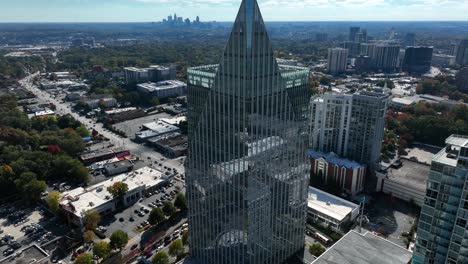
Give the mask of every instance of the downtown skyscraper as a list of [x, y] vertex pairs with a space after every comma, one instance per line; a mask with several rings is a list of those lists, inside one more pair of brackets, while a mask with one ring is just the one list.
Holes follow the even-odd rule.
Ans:
[[188, 69], [188, 120], [189, 150], [186, 168], [187, 195], [189, 204], [190, 253], [197, 263], [209, 264], [232, 263], [283, 263], [303, 251], [308, 179], [308, 169], [306, 153], [308, 104], [309, 100], [308, 83], [309, 69], [292, 66], [278, 65], [256, 0], [243, 0], [227, 44], [219, 64], [196, 67]]

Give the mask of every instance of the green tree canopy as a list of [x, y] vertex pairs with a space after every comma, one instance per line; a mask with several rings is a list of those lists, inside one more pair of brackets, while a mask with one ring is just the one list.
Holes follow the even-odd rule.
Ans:
[[184, 247], [181, 239], [175, 239], [169, 246], [169, 254], [173, 256], [178, 258], [179, 257], [183, 255], [184, 251]]
[[50, 210], [55, 213], [58, 213], [60, 208], [59, 200], [60, 198], [60, 193], [56, 191], [53, 191], [49, 193], [48, 194], [46, 201]]
[[185, 246], [188, 245], [189, 241], [189, 232], [190, 231], [186, 230], [184, 232], [183, 230], [182, 237], [182, 241]]
[[115, 199], [122, 199], [128, 191], [128, 186], [126, 183], [120, 182], [115, 182], [113, 185], [108, 187], [107, 190], [113, 197]]
[[88, 253], [84, 253], [82, 254], [81, 254], [75, 259], [74, 264], [93, 264], [94, 262], [92, 258], [92, 255]]
[[90, 210], [86, 212], [85, 211], [84, 217], [85, 225], [86, 229], [91, 230], [95, 229], [98, 225], [101, 220], [101, 217], [98, 211], [94, 210]]
[[154, 264], [169, 264], [169, 258], [168, 254], [164, 251], [160, 251], [153, 257], [152, 262]]
[[117, 230], [113, 232], [110, 238], [110, 245], [112, 249], [122, 249], [128, 242], [129, 238], [127, 233], [121, 230]]
[[93, 247], [93, 255], [103, 259], [107, 257], [110, 254], [111, 250], [110, 245], [108, 242], [104, 241], [100, 241], [100, 242], [95, 243]]
[[318, 243], [315, 243], [309, 246], [309, 250], [310, 254], [315, 255], [313, 256], [319, 257], [324, 251], [325, 253], [325, 248], [323, 247]]
[[95, 237], [95, 233], [91, 230], [86, 230], [83, 234], [83, 239], [84, 243], [88, 243], [88, 244], [92, 242]]
[[163, 210], [166, 215], [168, 216], [172, 216], [175, 212], [175, 208], [174, 206], [171, 202], [167, 201], [166, 201], [163, 206]]
[[175, 207], [176, 207], [181, 210], [183, 210], [187, 209], [187, 201], [185, 195], [183, 193], [178, 193], [174, 202]]
[[160, 223], [165, 220], [165, 216], [163, 211], [159, 208], [154, 208], [150, 213], [148, 218], [148, 222], [153, 225], [159, 224]]

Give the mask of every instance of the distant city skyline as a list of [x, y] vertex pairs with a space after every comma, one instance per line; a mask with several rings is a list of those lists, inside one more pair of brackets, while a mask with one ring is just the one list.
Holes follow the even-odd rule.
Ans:
[[[145, 22], [160, 21], [169, 14], [177, 13], [177, 16], [188, 17], [192, 20], [199, 15], [202, 21], [233, 21], [239, 4], [241, 0], [98, 0], [17, 0], [13, 1], [3, 0], [0, 3], [0, 22]], [[266, 21], [442, 21], [467, 20], [468, 0], [328, 0], [259, 0], [259, 4], [262, 9]]]

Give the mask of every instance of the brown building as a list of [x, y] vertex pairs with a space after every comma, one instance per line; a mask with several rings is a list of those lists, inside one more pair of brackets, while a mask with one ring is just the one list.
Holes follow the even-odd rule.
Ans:
[[311, 164], [311, 182], [318, 182], [324, 185], [332, 185], [339, 186], [341, 190], [353, 196], [360, 192], [364, 189], [366, 173], [366, 166], [353, 161], [341, 158], [333, 153], [326, 153], [318, 151], [309, 150], [308, 152]]

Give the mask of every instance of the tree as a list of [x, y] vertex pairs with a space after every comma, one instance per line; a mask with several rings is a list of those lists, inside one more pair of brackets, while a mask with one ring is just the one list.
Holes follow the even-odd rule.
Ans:
[[93, 231], [89, 230], [88, 230], [83, 233], [83, 239], [84, 243], [87, 243], [88, 244], [92, 242], [95, 237], [95, 233]]
[[93, 247], [93, 255], [103, 259], [107, 257], [110, 254], [111, 250], [110, 245], [108, 242], [104, 241], [100, 241], [100, 242], [95, 243]]
[[313, 256], [319, 257], [324, 251], [325, 253], [325, 248], [323, 247], [318, 243], [315, 243], [309, 246], [309, 250], [310, 254], [315, 255]]
[[183, 193], [179, 193], [176, 197], [175, 201], [174, 202], [175, 207], [176, 207], [181, 210], [183, 210], [187, 209], [187, 201], [185, 195]]
[[160, 251], [153, 257], [152, 262], [154, 264], [169, 264], [169, 258], [168, 254], [164, 251]]
[[179, 257], [183, 255], [184, 251], [184, 247], [181, 239], [175, 239], [169, 246], [169, 254], [173, 256], [178, 258]]
[[126, 183], [120, 182], [115, 182], [113, 185], [108, 187], [107, 190], [113, 197], [115, 199], [122, 199], [128, 191], [128, 186]]
[[95, 210], [90, 210], [86, 212], [85, 213], [84, 217], [85, 225], [86, 229], [91, 230], [96, 228], [99, 223], [101, 219], [99, 212]]
[[119, 249], [121, 250], [128, 242], [129, 238], [127, 233], [121, 230], [117, 230], [113, 232], [110, 238], [110, 247], [113, 249]]
[[37, 180], [36, 175], [35, 173], [31, 172], [23, 172], [17, 180], [15, 180], [15, 184], [17, 188], [21, 193], [23, 197], [26, 201], [35, 201], [39, 200], [40, 196], [40, 194], [46, 190], [47, 186], [45, 182]]
[[82, 253], [84, 254], [81, 254], [75, 259], [74, 264], [93, 264], [93, 260], [91, 254], [87, 253]]
[[148, 222], [153, 225], [160, 223], [165, 220], [165, 216], [163, 211], [159, 208], [154, 208], [150, 213], [149, 217], [148, 218]]
[[76, 128], [76, 132], [82, 137], [89, 136], [90, 134], [89, 130], [83, 125], [80, 126]]
[[183, 231], [182, 236], [182, 241], [185, 246], [188, 245], [189, 239], [189, 234], [188, 230], [184, 230], [186, 231]]
[[60, 193], [56, 191], [53, 191], [49, 193], [46, 199], [46, 201], [50, 210], [55, 213], [57, 214], [59, 212], [60, 206], [59, 200], [60, 198]]
[[163, 210], [166, 215], [168, 216], [172, 216], [175, 212], [175, 208], [174, 206], [171, 202], [167, 201], [166, 201], [163, 206]]

